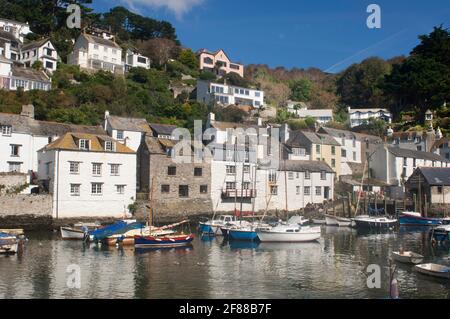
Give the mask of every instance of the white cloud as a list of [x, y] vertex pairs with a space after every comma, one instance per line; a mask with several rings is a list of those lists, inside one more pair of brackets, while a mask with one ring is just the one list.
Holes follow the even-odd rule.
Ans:
[[181, 18], [185, 14], [189, 12], [192, 8], [201, 4], [205, 1], [203, 0], [120, 0], [128, 5], [131, 9], [136, 11], [140, 11], [139, 8], [143, 8], [148, 7], [159, 9], [164, 8], [169, 10], [175, 14], [177, 18]]

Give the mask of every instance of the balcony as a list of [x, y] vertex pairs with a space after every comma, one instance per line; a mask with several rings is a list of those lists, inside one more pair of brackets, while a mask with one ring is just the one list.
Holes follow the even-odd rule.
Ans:
[[224, 190], [222, 193], [222, 197], [223, 199], [238, 198], [256, 198], [257, 194], [257, 191], [255, 190], [245, 190], [227, 189], [229, 190]]

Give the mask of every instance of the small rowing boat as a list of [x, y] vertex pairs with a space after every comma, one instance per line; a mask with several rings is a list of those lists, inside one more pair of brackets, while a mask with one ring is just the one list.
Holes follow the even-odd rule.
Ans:
[[190, 246], [195, 238], [195, 235], [192, 234], [188, 235], [172, 235], [160, 237], [148, 236], [135, 236], [135, 248], [174, 248], [179, 247]]
[[0, 233], [0, 254], [4, 254], [8, 255], [17, 253], [19, 248], [19, 240], [16, 236], [6, 233]]
[[413, 252], [407, 252], [392, 252], [392, 258], [396, 261], [401, 263], [418, 265], [422, 263], [425, 257], [421, 255]]
[[450, 279], [450, 268], [446, 266], [435, 264], [424, 264], [420, 265], [416, 265], [415, 268], [419, 273], [430, 276], [447, 279]]
[[423, 217], [422, 214], [414, 212], [404, 212], [399, 216], [399, 221], [401, 226], [438, 226], [442, 224], [444, 220], [437, 218], [433, 218]]

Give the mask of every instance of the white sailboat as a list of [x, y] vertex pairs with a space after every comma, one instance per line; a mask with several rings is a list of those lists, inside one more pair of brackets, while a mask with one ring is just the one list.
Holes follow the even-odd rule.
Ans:
[[261, 229], [256, 231], [261, 242], [288, 242], [295, 243], [310, 242], [317, 241], [321, 236], [321, 227], [315, 227], [295, 225], [287, 225], [279, 224], [279, 225], [270, 229]]

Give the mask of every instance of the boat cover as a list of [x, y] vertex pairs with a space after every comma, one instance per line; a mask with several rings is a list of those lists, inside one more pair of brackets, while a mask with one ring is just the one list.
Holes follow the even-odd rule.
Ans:
[[115, 235], [123, 234], [129, 231], [142, 228], [145, 226], [141, 223], [127, 223], [124, 221], [119, 221], [111, 225], [89, 232], [88, 234], [93, 237], [94, 240], [102, 240]]

